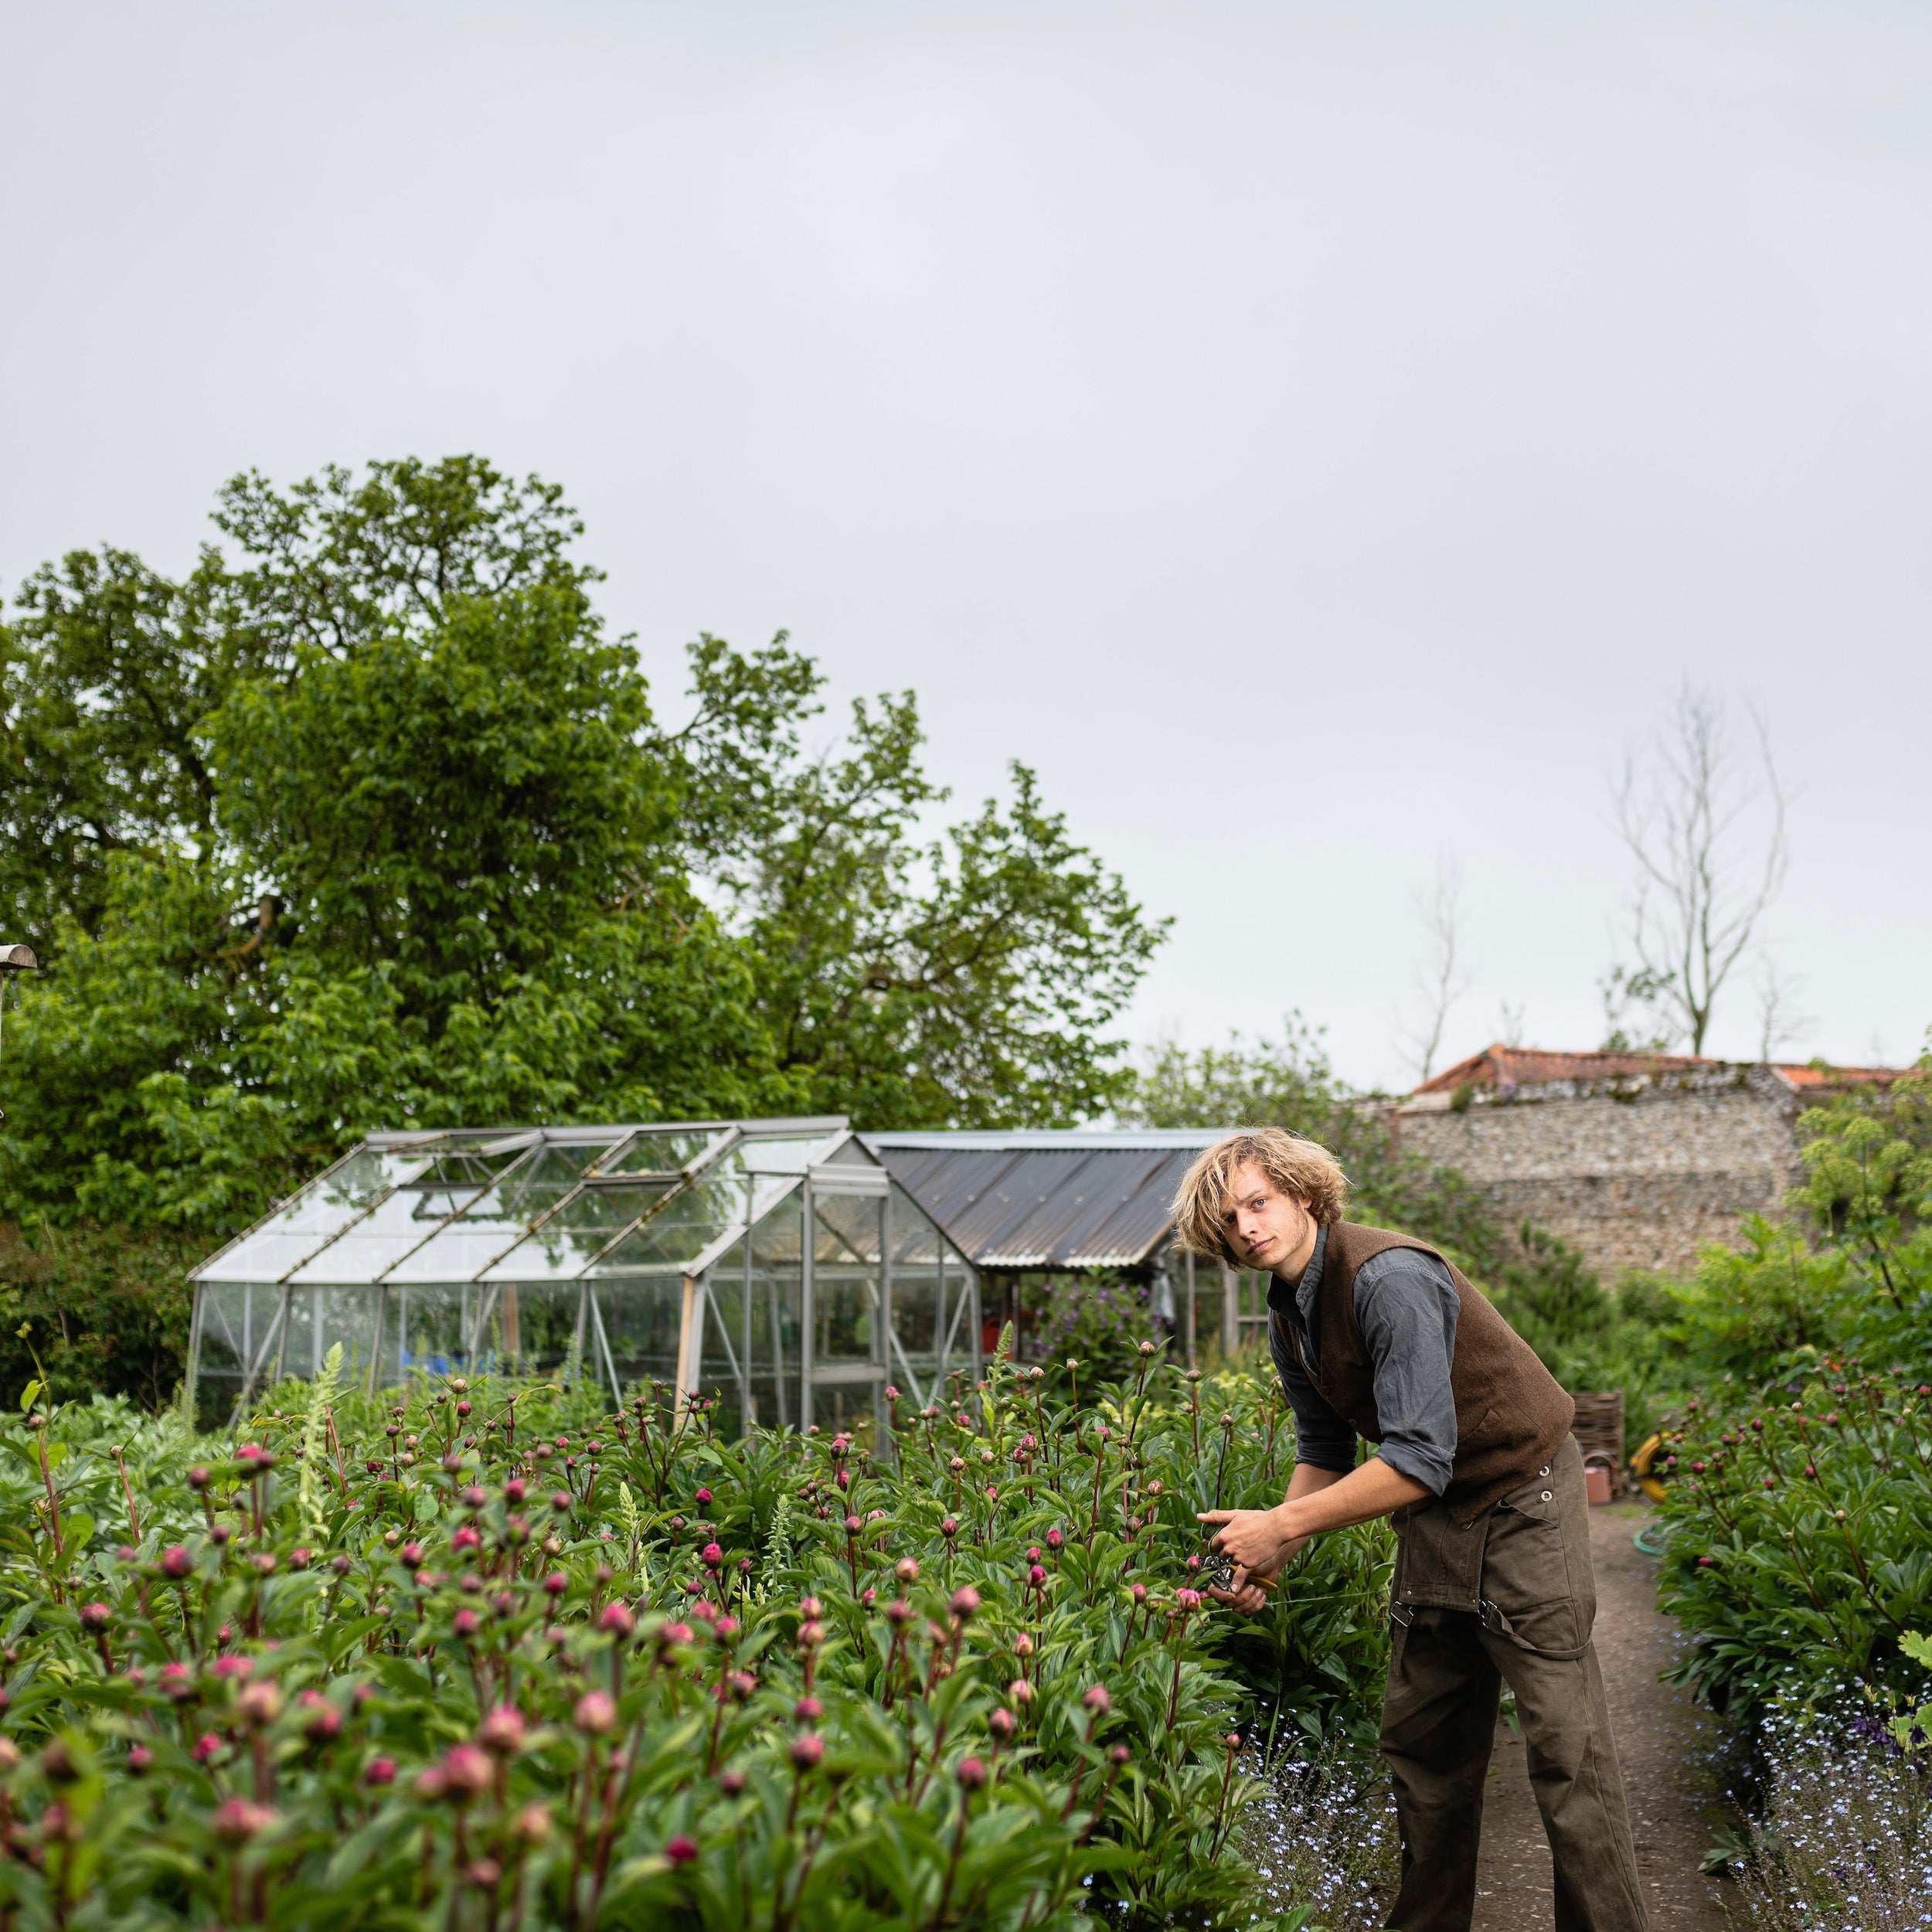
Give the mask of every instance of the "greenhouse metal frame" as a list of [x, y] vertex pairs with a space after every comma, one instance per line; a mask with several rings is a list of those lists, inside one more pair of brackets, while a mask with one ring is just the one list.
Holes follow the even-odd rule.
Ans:
[[940, 1399], [950, 1375], [980, 1376], [982, 1357], [978, 1275], [938, 1226], [838, 1117], [373, 1134], [197, 1269], [189, 1367], [191, 1402], [240, 1416], [261, 1390], [287, 1376], [317, 1376], [338, 1345], [339, 1373], [374, 1390], [417, 1373], [551, 1372], [602, 1380], [618, 1401], [626, 1386], [654, 1380], [689, 1396], [716, 1392], [726, 1427], [886, 1420], [886, 1386], [900, 1382], [917, 1406]]

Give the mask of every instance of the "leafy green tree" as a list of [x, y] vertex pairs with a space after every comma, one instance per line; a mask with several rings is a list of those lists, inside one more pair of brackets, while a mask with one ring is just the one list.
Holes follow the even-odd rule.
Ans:
[[921, 809], [944, 798], [920, 769], [917, 713], [911, 693], [855, 707], [846, 755], [820, 762], [788, 761], [766, 822], [728, 854], [717, 875], [752, 948], [781, 1068], [800, 1080], [812, 1106], [838, 1106], [874, 1127], [1057, 1124], [1100, 1111], [1128, 1089], [1121, 1048], [1097, 1039], [1129, 998], [1164, 930], [1145, 922], [1121, 882], [1068, 838], [1063, 818], [1044, 808], [1033, 773], [1015, 764], [1010, 808], [989, 800], [978, 815], [923, 847], [914, 840]]
[[129, 553], [110, 549], [97, 555], [79, 551], [33, 573], [19, 593], [19, 623], [0, 629], [0, 898], [13, 932], [35, 934], [43, 950], [64, 920], [94, 931], [106, 913], [110, 865], [116, 855], [189, 848], [210, 852], [216, 841], [216, 788], [199, 733], [226, 681], [210, 606], [219, 573], [207, 557], [185, 584], [171, 583]]
[[848, 744], [820, 760], [801, 747], [823, 679], [784, 638], [749, 654], [707, 636], [691, 648], [697, 709], [680, 731], [659, 726], [630, 642], [607, 638], [591, 600], [597, 573], [572, 555], [582, 528], [555, 487], [466, 457], [329, 470], [284, 490], [250, 474], [220, 493], [216, 545], [176, 584], [123, 552], [76, 553], [31, 578], [0, 646], [7, 848], [0, 906], [47, 959], [8, 1026], [0, 1211], [39, 1226], [165, 1228], [212, 1240], [372, 1128], [840, 1109], [877, 1125], [1079, 1118], [1120, 1090], [1119, 1049], [1099, 1036], [1127, 999], [1160, 934], [1015, 769], [1015, 796], [931, 842], [920, 828], [943, 795], [925, 779], [911, 695], [857, 706]]

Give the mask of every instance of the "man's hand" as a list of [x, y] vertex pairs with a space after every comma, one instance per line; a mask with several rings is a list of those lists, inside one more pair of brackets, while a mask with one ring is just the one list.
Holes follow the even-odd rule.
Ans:
[[1307, 1536], [1297, 1534], [1284, 1522], [1287, 1505], [1280, 1509], [1202, 1512], [1198, 1519], [1206, 1524], [1222, 1526], [1211, 1538], [1211, 1547], [1233, 1558], [1239, 1567], [1227, 1589], [1210, 1587], [1207, 1594], [1215, 1600], [1251, 1615], [1262, 1607], [1267, 1599], [1257, 1579], [1271, 1579], [1305, 1545]]
[[1266, 1600], [1253, 1577], [1271, 1578], [1313, 1536], [1370, 1520], [1429, 1496], [1423, 1485], [1396, 1471], [1378, 1454], [1345, 1474], [1298, 1462], [1283, 1503], [1273, 1509], [1200, 1512], [1198, 1520], [1220, 1526], [1212, 1539], [1213, 1546], [1240, 1564], [1229, 1590], [1209, 1590], [1213, 1598], [1251, 1614]]

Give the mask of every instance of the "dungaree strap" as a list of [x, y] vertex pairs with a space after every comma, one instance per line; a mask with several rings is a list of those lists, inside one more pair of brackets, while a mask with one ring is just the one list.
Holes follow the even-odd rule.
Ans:
[[1572, 1647], [1544, 1648], [1532, 1644], [1515, 1631], [1509, 1618], [1492, 1600], [1485, 1598], [1479, 1601], [1478, 1618], [1483, 1629], [1501, 1636], [1526, 1653], [1552, 1662], [1572, 1662], [1580, 1660], [1590, 1648], [1589, 1641]]

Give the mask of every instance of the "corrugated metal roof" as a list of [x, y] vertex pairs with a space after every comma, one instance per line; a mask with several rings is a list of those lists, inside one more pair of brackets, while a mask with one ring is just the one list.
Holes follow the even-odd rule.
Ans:
[[985, 1268], [1039, 1269], [1138, 1267], [1152, 1260], [1170, 1236], [1172, 1196], [1196, 1151], [1221, 1137], [1217, 1130], [1175, 1132], [871, 1134], [861, 1137], [970, 1261]]

